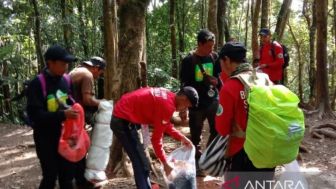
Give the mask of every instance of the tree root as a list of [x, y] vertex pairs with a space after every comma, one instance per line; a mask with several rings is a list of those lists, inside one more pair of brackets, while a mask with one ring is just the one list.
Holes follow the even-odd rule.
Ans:
[[299, 146], [299, 152], [304, 153], [309, 153], [308, 147], [307, 147], [302, 144]]
[[[316, 125], [318, 126], [311, 127], [309, 131], [311, 135], [313, 138], [324, 139], [324, 137], [333, 138], [331, 139], [336, 139], [336, 124], [330, 123], [325, 123], [327, 124]], [[328, 130], [325, 128], [330, 128], [333, 130]]]

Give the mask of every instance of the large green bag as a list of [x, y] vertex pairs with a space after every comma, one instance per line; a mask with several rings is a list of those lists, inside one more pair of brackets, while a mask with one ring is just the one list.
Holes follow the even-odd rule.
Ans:
[[269, 80], [267, 75], [262, 73], [244, 73], [236, 76], [244, 85], [247, 93], [248, 113], [248, 120], [244, 146], [245, 151], [255, 167], [260, 168], [272, 168], [278, 165], [289, 163], [297, 157], [300, 143], [304, 136], [304, 132], [305, 128], [304, 123], [304, 116], [302, 111], [298, 106], [299, 100], [296, 95], [283, 85], [273, 85]]

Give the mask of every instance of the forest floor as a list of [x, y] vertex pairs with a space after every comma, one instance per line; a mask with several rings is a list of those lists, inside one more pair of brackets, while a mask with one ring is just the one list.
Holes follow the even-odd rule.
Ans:
[[[0, 124], [0, 189], [33, 189], [38, 187], [39, 182], [41, 179], [41, 172], [38, 160], [36, 156], [34, 143], [32, 137], [32, 130], [28, 127], [16, 125]], [[309, 127], [307, 130], [303, 143], [308, 149], [308, 153], [301, 153], [302, 158], [299, 162], [302, 171], [309, 184], [309, 188], [326, 189], [336, 189], [336, 140], [327, 138], [323, 139], [316, 139], [311, 137], [309, 133]], [[123, 177], [110, 179], [108, 184], [103, 188], [120, 189], [131, 189], [136, 188], [134, 182], [133, 178], [121, 178]], [[197, 177], [198, 189], [213, 189], [222, 188], [222, 178], [204, 177]], [[168, 137], [165, 137], [165, 148], [166, 152], [171, 151], [179, 146], [179, 144]], [[306, 119], [306, 123], [311, 127], [322, 122], [329, 123], [336, 123], [336, 120], [318, 120], [312, 117]], [[186, 134], [189, 132], [188, 127], [179, 127], [179, 130]], [[281, 167], [277, 167], [277, 174], [281, 174]], [[164, 188], [162, 185], [160, 188]]]

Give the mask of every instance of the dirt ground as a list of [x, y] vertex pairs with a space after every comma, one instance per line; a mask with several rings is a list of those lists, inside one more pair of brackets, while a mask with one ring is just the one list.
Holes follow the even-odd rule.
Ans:
[[[28, 127], [16, 125], [0, 124], [0, 189], [33, 189], [38, 187], [39, 182], [41, 179], [41, 172], [38, 160], [36, 156], [32, 135], [33, 131]], [[299, 161], [301, 168], [304, 172], [309, 184], [309, 188], [327, 189], [331, 188], [336, 189], [336, 140], [326, 138], [322, 140], [312, 138], [308, 133], [309, 128], [308, 127], [303, 144], [308, 148], [309, 152], [307, 153], [301, 153], [302, 160]], [[109, 180], [109, 183], [103, 188], [120, 189], [132, 189], [136, 187], [132, 178], [114, 178]], [[198, 189], [213, 189], [222, 188], [222, 182], [221, 178], [203, 177], [197, 177]], [[169, 152], [180, 145], [167, 137], [165, 137], [165, 150]], [[312, 126], [321, 123], [321, 121], [313, 118], [307, 118], [307, 125]], [[187, 134], [188, 132], [188, 128], [182, 127], [178, 129]], [[322, 122], [331, 122], [335, 124], [336, 120], [323, 120]], [[277, 167], [277, 173], [281, 172], [281, 167]], [[160, 188], [165, 188], [161, 186]]]

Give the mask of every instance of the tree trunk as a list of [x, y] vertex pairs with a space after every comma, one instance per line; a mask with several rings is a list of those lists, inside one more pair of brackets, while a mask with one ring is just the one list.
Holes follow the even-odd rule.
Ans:
[[331, 101], [331, 106], [334, 111], [336, 110], [336, 92], [335, 79], [336, 81], [335, 73], [336, 75], [336, 62], [335, 64], [336, 58], [336, 0], [333, 0], [333, 25], [334, 43], [333, 60], [333, 65], [332, 80], [332, 84], [333, 82], [331, 89], [335, 89], [334, 90]]
[[316, 75], [315, 54], [315, 49], [316, 29], [316, 4], [315, 0], [311, 3], [308, 3], [308, 0], [304, 0], [303, 5], [303, 10], [302, 12], [306, 20], [308, 28], [309, 28], [309, 84], [310, 88], [309, 99], [309, 104], [313, 105], [314, 107], [316, 104], [316, 87], [315, 89], [316, 81]]
[[217, 47], [218, 41], [217, 43], [218, 35], [217, 18], [217, 0], [209, 0], [208, 18], [208, 29], [212, 32], [214, 33], [216, 39], [214, 47], [214, 50], [217, 51]]
[[[199, 16], [200, 22], [200, 28], [205, 28], [206, 26], [206, 16], [205, 14], [207, 9], [206, 8], [206, 0], [201, 0], [200, 3], [200, 12]], [[183, 1], [183, 4], [185, 4], [185, 1]]]
[[34, 28], [33, 26], [35, 44], [35, 48], [37, 56], [38, 66], [38, 72], [40, 72], [45, 66], [45, 64], [41, 47], [41, 42], [40, 25], [40, 16], [38, 6], [38, 4], [36, 0], [31, 0], [32, 5], [33, 3], [34, 11]]
[[260, 57], [259, 52], [258, 34], [259, 26], [258, 28], [259, 24], [258, 23], [260, 10], [261, 0], [256, 0], [255, 3], [254, 8], [252, 14], [252, 42], [251, 47], [252, 45], [253, 60], [258, 59]]
[[279, 14], [278, 13], [276, 28], [274, 34], [275, 39], [279, 41], [282, 39], [286, 24], [288, 20], [291, 8], [290, 10], [290, 8], [292, 1], [293, 0], [284, 0], [281, 7]]
[[87, 37], [86, 26], [87, 28], [85, 21], [84, 22], [83, 6], [83, 2], [81, 0], [77, 1], [77, 3], [78, 12], [80, 27], [79, 34], [83, 49], [84, 55], [86, 57], [90, 56], [89, 55], [89, 50]]
[[218, 48], [219, 50], [224, 44], [224, 29], [225, 13], [226, 9], [225, 4], [225, 0], [218, 0], [218, 8], [217, 17], [218, 33], [218, 38], [215, 40], [217, 40]]
[[185, 7], [186, 2], [184, 1], [177, 1], [176, 4], [177, 12], [177, 17], [178, 35], [178, 40], [180, 56], [181, 56], [182, 59], [182, 54], [185, 50], [185, 32], [186, 34], [185, 25], [186, 25], [185, 20], [186, 20]]
[[316, 5], [316, 11], [317, 33], [317, 43], [316, 54], [317, 70], [316, 74], [317, 98], [317, 104], [320, 112], [319, 115], [320, 118], [331, 116], [332, 114], [329, 98], [328, 82], [327, 59], [327, 34], [328, 4], [328, 0], [320, 0]]
[[297, 40], [297, 39], [290, 24], [288, 23], [290, 33], [291, 33], [293, 40], [295, 44], [295, 47], [297, 51], [297, 57], [298, 63], [299, 65], [297, 70], [298, 72], [298, 86], [299, 98], [302, 103], [303, 101], [303, 85], [302, 80], [303, 74], [302, 76], [303, 68], [303, 61], [301, 51], [301, 46], [302, 42]]
[[[11, 116], [11, 120], [14, 121], [13, 118], [14, 118], [12, 112], [11, 103], [10, 86], [8, 81], [1, 85], [0, 86], [2, 86], [3, 95], [4, 101], [4, 113], [5, 113]], [[3, 65], [2, 76], [6, 78], [10, 77], [9, 76], [9, 72], [8, 63], [6, 59], [4, 62], [3, 60]]]
[[169, 20], [170, 22], [170, 29], [171, 43], [171, 47], [172, 65], [172, 77], [177, 78], [178, 74], [177, 56], [177, 50], [176, 37], [175, 20], [175, 0], [169, 0], [170, 8]]
[[[68, 52], [73, 53], [73, 50], [71, 45], [72, 39], [72, 31], [71, 24], [69, 18], [71, 12], [72, 14], [72, 11], [69, 4], [66, 3], [70, 1], [62, 0], [61, 1], [62, 21], [63, 23], [63, 35], [65, 46]], [[69, 69], [70, 71], [73, 67], [73, 65], [71, 64], [69, 64]]]
[[250, 0], [246, 0], [248, 1], [247, 4], [246, 18], [244, 19], [246, 19], [245, 22], [245, 33], [244, 44], [246, 48], [247, 45], [248, 36], [249, 26], [248, 27], [249, 20], [249, 14], [250, 10], [249, 12], [250, 6]]
[[261, 25], [260, 23], [261, 28], [269, 28], [268, 23], [269, 10], [270, 2], [272, 0], [262, 0], [261, 16]]
[[[118, 47], [119, 51], [118, 58], [118, 73], [121, 79], [120, 83], [116, 89], [118, 95], [117, 98], [118, 100], [122, 94], [132, 91], [140, 87], [138, 86], [140, 78], [140, 63], [143, 59], [144, 48], [145, 26], [145, 15], [149, 0], [145, 0], [140, 2], [130, 1], [124, 1], [120, 2], [118, 14], [119, 14], [119, 25], [120, 39], [118, 39]], [[122, 155], [120, 143], [115, 140], [115, 137], [111, 149], [111, 153], [109, 169], [110, 170], [114, 171], [118, 164], [122, 165], [123, 168], [125, 164], [124, 160], [125, 154]], [[115, 0], [112, 5], [108, 6], [104, 4], [104, 9], [112, 9], [115, 10]], [[124, 169], [126, 175], [130, 175], [128, 171]], [[104, 12], [110, 12], [109, 10], [105, 10]], [[108, 2], [109, 4], [109, 0], [104, 0]], [[118, 48], [115, 45], [114, 48]]]
[[230, 21], [228, 10], [229, 7], [228, 2], [230, 0], [225, 0], [224, 3], [225, 10], [224, 13], [225, 11], [224, 26], [224, 32], [225, 40], [226, 42], [231, 41], [230, 28], [229, 19]]

